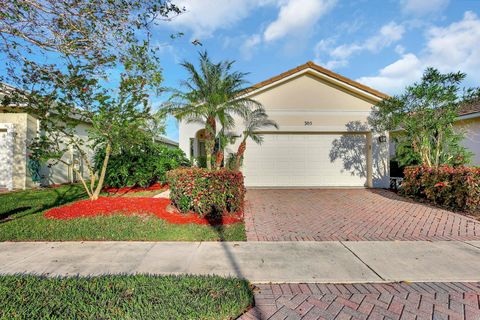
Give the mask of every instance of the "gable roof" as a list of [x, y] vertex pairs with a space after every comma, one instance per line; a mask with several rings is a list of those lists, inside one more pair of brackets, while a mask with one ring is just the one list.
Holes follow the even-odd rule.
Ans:
[[269, 85], [303, 71], [309, 69], [311, 69], [348, 85], [356, 88], [370, 94], [382, 99], [388, 98], [389, 96], [381, 92], [362, 84], [341, 75], [320, 66], [309, 60], [308, 62], [297, 67], [289, 70], [278, 75], [256, 84], [247, 89], [246, 92], [247, 93], [258, 90]]
[[473, 103], [462, 106], [458, 112], [459, 116], [464, 116], [473, 114], [478, 113], [480, 113], [480, 100]]

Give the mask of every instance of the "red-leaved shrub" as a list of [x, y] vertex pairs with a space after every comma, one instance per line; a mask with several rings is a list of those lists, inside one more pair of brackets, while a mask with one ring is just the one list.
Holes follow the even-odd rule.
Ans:
[[468, 167], [458, 167], [442, 166], [435, 168], [424, 166], [407, 167], [404, 171], [405, 177], [400, 192], [405, 195], [420, 198], [425, 198], [432, 203], [458, 210], [472, 212], [480, 209], [480, 168]]
[[243, 210], [244, 198], [246, 190], [244, 186], [244, 179], [241, 172], [224, 169], [213, 171], [201, 168], [181, 168], [172, 170], [167, 173], [167, 180], [170, 187], [170, 198], [172, 202], [180, 211], [185, 212], [192, 211], [197, 213], [201, 216], [209, 215], [216, 216], [222, 215], [228, 213], [235, 213]]

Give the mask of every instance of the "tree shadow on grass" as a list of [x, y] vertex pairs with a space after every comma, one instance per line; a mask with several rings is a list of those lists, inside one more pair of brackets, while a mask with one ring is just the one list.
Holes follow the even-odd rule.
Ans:
[[0, 213], [0, 223], [4, 223], [8, 221], [12, 220], [11, 216], [21, 213], [29, 210], [33, 208], [30, 206], [21, 206], [23, 207], [18, 207], [2, 213]]
[[[79, 192], [79, 186], [69, 185], [65, 188], [63, 187], [44, 189], [46, 190], [32, 190], [16, 192], [9, 194], [5, 194], [4, 198], [8, 196], [11, 200], [19, 204], [19, 206], [0, 213], [0, 224], [13, 221], [59, 206], [78, 200], [85, 198], [86, 195], [84, 191]], [[39, 195], [48, 198], [45, 202], [37, 205], [30, 205], [29, 202], [32, 203], [37, 199]]]

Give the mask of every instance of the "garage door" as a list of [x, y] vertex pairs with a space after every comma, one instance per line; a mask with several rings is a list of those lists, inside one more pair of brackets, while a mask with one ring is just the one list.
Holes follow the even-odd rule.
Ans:
[[265, 134], [263, 144], [258, 145], [249, 140], [246, 150], [243, 169], [246, 186], [284, 187], [295, 186], [301, 187], [318, 186], [366, 186], [367, 175], [366, 156], [366, 134]]

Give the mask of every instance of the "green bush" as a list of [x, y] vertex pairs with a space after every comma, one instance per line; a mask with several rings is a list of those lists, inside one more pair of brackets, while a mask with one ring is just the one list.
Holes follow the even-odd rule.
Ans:
[[423, 166], [407, 167], [404, 171], [405, 177], [402, 183], [400, 192], [405, 195], [417, 198], [424, 198], [433, 203], [457, 210], [471, 212], [480, 210], [480, 169], [472, 167], [459, 167], [441, 166], [436, 168]]
[[213, 171], [201, 168], [181, 168], [167, 172], [167, 178], [170, 188], [170, 197], [174, 205], [183, 212], [192, 211], [197, 213], [202, 216], [209, 215], [213, 217], [218, 217], [226, 213], [234, 213], [243, 210], [244, 197], [246, 190], [244, 186], [244, 179], [241, 172], [229, 170], [225, 168]]
[[195, 158], [195, 162], [196, 166], [202, 168], [206, 168], [207, 166], [207, 157], [205, 156], [199, 156]]
[[[125, 146], [110, 156], [105, 179], [105, 186], [118, 188], [131, 186], [147, 187], [157, 182], [166, 183], [166, 172], [173, 169], [183, 166], [190, 166], [190, 162], [179, 148], [169, 148], [165, 146], [151, 142], [146, 142], [136, 145]], [[99, 168], [103, 159], [102, 154], [105, 150], [99, 150], [95, 157], [95, 165]]]

